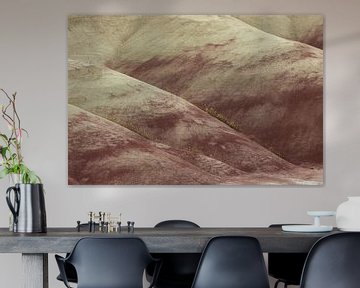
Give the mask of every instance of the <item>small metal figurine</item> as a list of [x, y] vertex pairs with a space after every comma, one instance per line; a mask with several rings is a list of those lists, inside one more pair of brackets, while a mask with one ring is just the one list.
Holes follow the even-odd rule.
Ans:
[[99, 230], [101, 233], [102, 229], [103, 223], [102, 213], [100, 210], [99, 212], [98, 215], [99, 213], [98, 219], [99, 217]]
[[134, 232], [134, 226], [135, 222], [131, 221], [127, 221], [128, 232], [130, 233], [131, 231], [131, 233]]
[[111, 232], [111, 226], [109, 222], [105, 222], [106, 232], [109, 233]]
[[77, 223], [77, 232], [80, 232], [80, 225], [81, 221], [78, 220]]
[[89, 228], [89, 232], [92, 232], [93, 222], [93, 212], [90, 211], [88, 215], [89, 215], [89, 219], [88, 223], [89, 225], [88, 224]]

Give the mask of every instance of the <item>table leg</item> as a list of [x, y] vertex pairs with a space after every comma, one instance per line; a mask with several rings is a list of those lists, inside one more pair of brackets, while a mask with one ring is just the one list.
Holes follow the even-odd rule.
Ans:
[[48, 254], [38, 254], [22, 253], [22, 262], [23, 284], [23, 288], [48, 288]]

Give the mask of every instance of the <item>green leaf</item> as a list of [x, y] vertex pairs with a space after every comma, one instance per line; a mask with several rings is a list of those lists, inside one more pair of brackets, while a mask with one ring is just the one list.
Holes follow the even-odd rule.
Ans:
[[37, 183], [41, 183], [41, 181], [39, 177], [32, 171], [29, 171], [28, 175], [30, 182], [31, 183], [35, 184]]
[[20, 129], [25, 132], [28, 138], [29, 134], [28, 131], [26, 129], [22, 128]]
[[34, 171], [31, 170], [26, 166], [22, 163], [18, 166], [20, 173], [22, 176], [22, 182], [25, 183], [29, 183], [34, 184], [41, 183], [41, 181], [40, 177], [37, 176]]
[[0, 133], [0, 137], [5, 141], [3, 142], [7, 142], [8, 141], [8, 137], [4, 134]]
[[2, 147], [1, 150], [1, 154], [3, 158], [6, 158], [6, 154], [8, 150], [8, 147]]
[[17, 158], [17, 154], [15, 153], [14, 152], [11, 156], [12, 159], [16, 159]]
[[8, 175], [9, 173], [8, 169], [4, 168], [6, 169], [1, 170], [0, 173], [0, 179], [2, 179]]

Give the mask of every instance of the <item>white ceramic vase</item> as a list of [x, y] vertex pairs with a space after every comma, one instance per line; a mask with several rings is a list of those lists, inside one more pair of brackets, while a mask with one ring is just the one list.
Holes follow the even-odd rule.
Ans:
[[338, 228], [343, 231], [360, 231], [360, 196], [355, 196], [357, 197], [348, 197], [348, 200], [340, 204], [337, 209], [336, 214], [336, 223]]

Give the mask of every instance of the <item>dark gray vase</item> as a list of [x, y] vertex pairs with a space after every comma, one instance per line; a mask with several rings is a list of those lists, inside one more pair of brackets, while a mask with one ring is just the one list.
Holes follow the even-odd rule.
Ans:
[[6, 192], [6, 200], [10, 210], [13, 215], [14, 219], [13, 224], [13, 232], [30, 233], [43, 233], [47, 232], [46, 217], [45, 201], [44, 197], [43, 184], [15, 184], [15, 186], [8, 188]]

